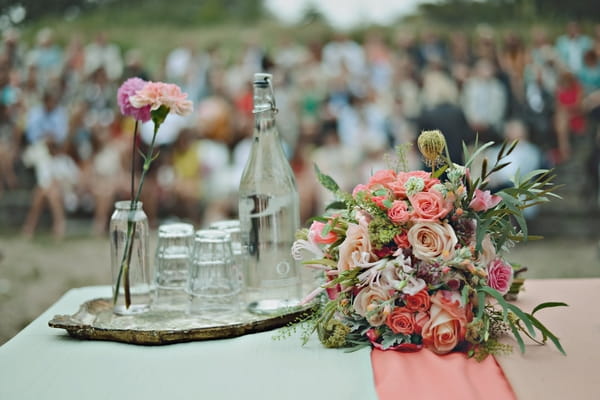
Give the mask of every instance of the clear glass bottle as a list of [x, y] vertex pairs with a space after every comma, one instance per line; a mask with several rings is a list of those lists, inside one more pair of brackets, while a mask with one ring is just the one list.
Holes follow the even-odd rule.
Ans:
[[[114, 313], [121, 315], [135, 314], [149, 311], [151, 302], [151, 282], [152, 278], [149, 259], [149, 230], [147, 217], [143, 210], [141, 201], [136, 203], [134, 209], [131, 209], [131, 201], [118, 201], [115, 205], [115, 209], [110, 220], [109, 231], [111, 254], [111, 266], [113, 282], [113, 296], [116, 301], [114, 305]], [[123, 265], [124, 254], [129, 245], [131, 247], [130, 256], [128, 262], [128, 268], [124, 270]]]
[[246, 258], [248, 311], [259, 314], [273, 314], [298, 305], [301, 294], [301, 282], [298, 267], [291, 255], [291, 249], [299, 223], [299, 199], [293, 172], [284, 154], [275, 122], [276, 107], [271, 84], [271, 74], [254, 74], [254, 130], [250, 155], [242, 175], [239, 191], [239, 214], [242, 248]]

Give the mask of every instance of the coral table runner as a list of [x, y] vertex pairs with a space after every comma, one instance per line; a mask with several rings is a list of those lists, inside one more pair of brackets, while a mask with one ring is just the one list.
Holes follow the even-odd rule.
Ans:
[[536, 316], [559, 337], [567, 354], [566, 358], [551, 345], [541, 346], [529, 341], [524, 355], [520, 354], [517, 343], [511, 343], [515, 349], [512, 354], [506, 356], [488, 357], [482, 364], [459, 353], [440, 356], [425, 350], [414, 353], [386, 352], [378, 350], [372, 350], [371, 357], [376, 389], [380, 400], [404, 398], [419, 399], [501, 400], [522, 399], [598, 399], [600, 395], [600, 380], [597, 376], [597, 367], [600, 363], [600, 352], [598, 344], [600, 337], [600, 279], [563, 279], [559, 280], [528, 280], [525, 284], [525, 291], [521, 293], [517, 303], [526, 313], [550, 294], [553, 300], [567, 303], [570, 307], [541, 310]]

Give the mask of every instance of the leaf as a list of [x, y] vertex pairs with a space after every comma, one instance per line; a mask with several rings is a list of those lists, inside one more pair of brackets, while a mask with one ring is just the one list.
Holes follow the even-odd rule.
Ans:
[[480, 147], [473, 153], [465, 164], [466, 167], [470, 166], [474, 161], [477, 156], [484, 150], [494, 145], [494, 141], [490, 141]]
[[438, 178], [447, 170], [448, 166], [449, 165], [445, 165], [440, 168], [434, 171], [431, 176], [433, 178]]
[[481, 167], [481, 176], [484, 180], [487, 175], [488, 164], [488, 160], [487, 157], [483, 159]]
[[510, 323], [509, 324], [513, 334], [519, 345], [519, 348], [522, 354], [525, 353], [525, 345], [523, 340], [517, 328], [514, 324]]
[[539, 304], [535, 307], [531, 313], [531, 315], [535, 314], [538, 311], [546, 308], [557, 307], [568, 307], [568, 304], [567, 304], [563, 302], [547, 302]]
[[326, 237], [330, 232], [332, 228], [332, 225], [329, 223], [328, 223], [323, 226], [323, 228], [321, 234], [322, 237]]
[[315, 173], [316, 173], [318, 179], [322, 186], [334, 193], [338, 192], [340, 190], [339, 186], [335, 181], [334, 179], [327, 175], [322, 173], [316, 164], [314, 164]]
[[334, 201], [327, 205], [325, 209], [326, 211], [329, 210], [333, 209], [334, 210], [341, 210], [346, 208], [346, 203], [343, 201]]
[[379, 189], [373, 192], [374, 197], [375, 196], [384, 196], [388, 194], [388, 191], [385, 189]]
[[541, 331], [544, 336], [550, 338], [550, 339], [556, 347], [562, 354], [566, 356], [566, 353], [560, 342], [559, 338], [557, 337], [551, 332], [536, 318], [532, 315], [529, 315], [530, 318], [533, 325]]
[[387, 199], [382, 202], [382, 203], [385, 207], [389, 209], [390, 208], [393, 206], [393, 202], [391, 200]]

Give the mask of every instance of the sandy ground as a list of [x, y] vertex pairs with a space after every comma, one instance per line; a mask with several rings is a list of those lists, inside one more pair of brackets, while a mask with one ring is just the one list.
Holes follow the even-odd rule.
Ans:
[[[4, 234], [0, 236], [0, 345], [8, 340], [45, 310], [71, 288], [93, 285], [110, 285], [109, 246], [107, 239], [87, 237], [69, 238], [61, 242], [56, 242], [48, 236], [40, 235], [33, 240], [26, 240], [18, 236]], [[512, 261], [521, 263], [529, 268], [526, 277], [539, 278], [600, 277], [600, 257], [597, 239], [546, 238], [545, 240], [521, 244], [514, 248], [508, 258]]]

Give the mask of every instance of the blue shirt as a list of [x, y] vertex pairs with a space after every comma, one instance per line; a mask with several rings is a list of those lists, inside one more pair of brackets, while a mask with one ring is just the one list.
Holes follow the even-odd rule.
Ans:
[[31, 109], [27, 119], [26, 136], [29, 142], [33, 143], [46, 138], [50, 138], [60, 144], [66, 140], [68, 132], [68, 120], [66, 111], [63, 106], [58, 106], [48, 112], [43, 105], [39, 105]]

